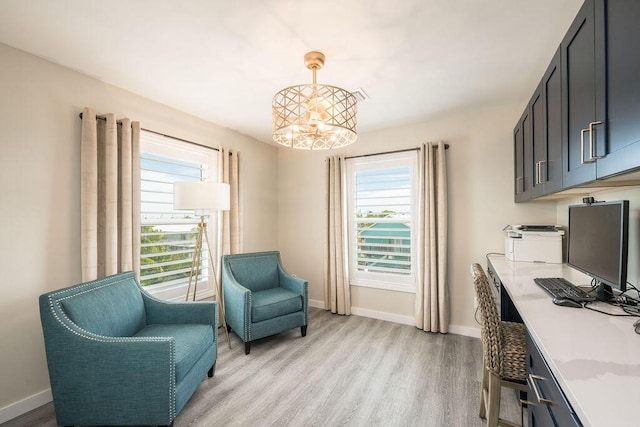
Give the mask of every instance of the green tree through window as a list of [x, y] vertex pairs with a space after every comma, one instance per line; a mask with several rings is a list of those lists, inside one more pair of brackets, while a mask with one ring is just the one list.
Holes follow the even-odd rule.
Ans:
[[[154, 276], [172, 271], [190, 269], [197, 232], [197, 227], [186, 233], [165, 233], [151, 225], [141, 225], [141, 265], [145, 265], [145, 277], [141, 281], [142, 286], [152, 285], [178, 279], [189, 278], [189, 272], [176, 272], [176, 274], [170, 275]], [[203, 274], [201, 269], [199, 274]]]

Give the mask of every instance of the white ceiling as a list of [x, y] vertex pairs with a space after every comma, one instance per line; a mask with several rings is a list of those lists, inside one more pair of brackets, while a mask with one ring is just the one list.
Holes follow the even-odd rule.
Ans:
[[348, 89], [363, 88], [371, 98], [359, 105], [358, 128], [360, 132], [424, 121], [437, 114], [451, 110], [508, 102], [527, 102], [583, 0], [191, 0], [1, 0], [0, 5], [0, 38], [1, 42], [265, 142], [271, 142], [271, 100], [276, 91], [294, 84], [311, 83], [311, 72], [304, 67], [303, 56], [309, 50], [319, 50], [326, 54], [325, 67], [318, 72], [318, 82]]

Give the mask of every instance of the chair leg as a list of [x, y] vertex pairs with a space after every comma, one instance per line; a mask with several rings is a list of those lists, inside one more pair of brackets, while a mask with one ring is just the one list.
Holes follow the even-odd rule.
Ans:
[[483, 364], [483, 373], [481, 385], [480, 398], [480, 407], [479, 414], [480, 418], [484, 419], [486, 415], [486, 409], [485, 400], [488, 395], [488, 371]]
[[251, 354], [250, 353], [251, 342], [245, 342], [245, 355]]
[[215, 372], [215, 368], [216, 362], [214, 362], [214, 363], [208, 372], [208, 376], [209, 378], [213, 377]]
[[499, 376], [489, 371], [488, 376], [488, 385], [487, 418], [487, 427], [497, 427], [500, 413], [501, 383], [501, 380]]
[[305, 326], [301, 326], [301, 333], [302, 337], [305, 337], [307, 333], [307, 325], [303, 325]]

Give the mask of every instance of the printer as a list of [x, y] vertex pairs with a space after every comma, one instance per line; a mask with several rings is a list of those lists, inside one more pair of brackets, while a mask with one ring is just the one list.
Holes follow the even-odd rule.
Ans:
[[564, 233], [560, 226], [552, 225], [509, 225], [503, 229], [506, 233], [505, 240], [505, 256], [508, 260], [515, 261], [539, 262], [548, 263], [562, 263], [562, 237]]

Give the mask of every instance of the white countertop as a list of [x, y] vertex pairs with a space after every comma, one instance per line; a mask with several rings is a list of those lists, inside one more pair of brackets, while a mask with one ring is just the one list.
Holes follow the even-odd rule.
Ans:
[[[532, 281], [537, 277], [563, 277], [580, 286], [588, 285], [591, 281], [587, 276], [565, 265], [507, 261], [503, 256], [489, 255], [491, 263], [521, 316], [528, 331], [536, 343], [564, 393], [584, 426], [600, 427], [619, 426], [640, 426], [640, 416], [635, 405], [639, 404], [640, 388], [640, 336], [634, 332], [633, 324], [637, 318], [608, 316], [590, 310], [557, 306], [553, 304], [550, 296]], [[601, 303], [591, 303], [592, 307], [614, 313], [623, 313], [620, 309]]]

